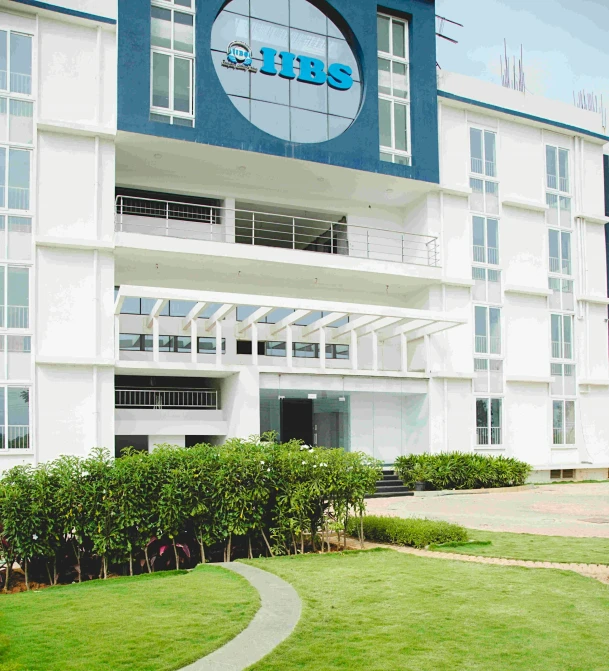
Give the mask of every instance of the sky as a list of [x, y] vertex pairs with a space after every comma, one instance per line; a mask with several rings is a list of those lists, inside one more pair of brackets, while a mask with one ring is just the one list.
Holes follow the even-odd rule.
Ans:
[[603, 96], [605, 107], [609, 109], [609, 0], [436, 0], [436, 13], [463, 24], [463, 28], [445, 23], [444, 34], [458, 40], [457, 46], [438, 38], [438, 62], [442, 68], [497, 83], [501, 83], [500, 55], [504, 53], [504, 39], [507, 40], [508, 55], [519, 58], [521, 44], [524, 51], [524, 64], [527, 90], [532, 93], [573, 104], [573, 93], [581, 90]]

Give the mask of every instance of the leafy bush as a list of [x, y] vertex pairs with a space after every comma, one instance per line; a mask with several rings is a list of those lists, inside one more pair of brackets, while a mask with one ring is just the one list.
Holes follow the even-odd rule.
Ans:
[[348, 532], [353, 535], [359, 535], [362, 528], [365, 539], [370, 541], [423, 548], [431, 544], [441, 544], [451, 542], [466, 542], [468, 538], [466, 529], [458, 525], [442, 521], [413, 518], [402, 518], [378, 516], [364, 516], [361, 521], [354, 519], [350, 521]]
[[414, 488], [416, 481], [426, 482], [430, 489], [440, 490], [447, 489], [473, 489], [515, 486], [524, 484], [531, 470], [529, 465], [516, 459], [468, 453], [453, 452], [449, 453], [412, 455], [398, 457], [395, 462], [395, 470], [407, 487]]
[[[87, 577], [107, 577], [112, 568], [123, 573], [193, 566], [211, 557], [228, 561], [234, 556], [251, 556], [255, 553], [286, 554], [329, 548], [329, 532], [344, 533], [351, 516], [364, 514], [364, 496], [375, 491], [375, 483], [381, 476], [379, 462], [361, 453], [349, 453], [339, 449], [309, 448], [296, 441], [280, 445], [270, 440], [231, 440], [222, 446], [199, 445], [192, 448], [161, 446], [150, 454], [127, 449], [121, 459], [111, 459], [108, 451], [96, 449], [87, 458], [65, 457], [38, 467], [16, 466], [0, 478], [0, 561], [18, 561], [23, 567], [27, 583], [30, 569], [53, 585], [61, 579], [79, 581]], [[4, 589], [9, 585], [4, 575]]]

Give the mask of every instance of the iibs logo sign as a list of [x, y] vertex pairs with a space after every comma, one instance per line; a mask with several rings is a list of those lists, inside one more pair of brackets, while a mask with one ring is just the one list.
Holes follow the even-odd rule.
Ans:
[[252, 66], [253, 59], [251, 49], [245, 42], [238, 41], [234, 41], [229, 44], [227, 51], [227, 57], [222, 63], [223, 66], [228, 68], [242, 70], [256, 73], [258, 70]]

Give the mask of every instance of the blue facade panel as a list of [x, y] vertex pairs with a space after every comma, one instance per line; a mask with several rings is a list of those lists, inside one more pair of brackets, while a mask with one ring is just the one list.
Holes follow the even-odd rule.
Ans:
[[[196, 19], [195, 127], [191, 128], [150, 121], [150, 0], [119, 0], [118, 89], [118, 126], [119, 130], [256, 152], [438, 183], [439, 175], [435, 31], [435, 0], [387, 0], [380, 6], [373, 0], [320, 0], [313, 1], [351, 38], [352, 45], [359, 58], [364, 81], [362, 105], [358, 116], [352, 126], [338, 137], [321, 143], [301, 144], [276, 138], [255, 127], [237, 111], [222, 87], [215, 71], [210, 52], [211, 30], [216, 17], [226, 3], [222, 0], [197, 0]], [[378, 10], [410, 20], [410, 98], [412, 167], [381, 161], [379, 157], [379, 131], [376, 16]]]

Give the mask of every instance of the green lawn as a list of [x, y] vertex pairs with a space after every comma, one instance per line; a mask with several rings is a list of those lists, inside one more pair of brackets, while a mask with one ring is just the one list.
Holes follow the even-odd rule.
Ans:
[[503, 567], [437, 560], [403, 554], [390, 550], [376, 551], [252, 560], [253, 564], [281, 576], [296, 588], [304, 603], [303, 614], [295, 632], [271, 654], [250, 669], [257, 671], [487, 671], [599, 671], [609, 668], [607, 630], [609, 618], [609, 587], [568, 571]]
[[524, 560], [575, 563], [609, 564], [609, 538], [583, 538], [521, 534], [505, 532], [492, 532], [473, 530], [468, 530], [470, 540], [481, 541], [483, 544], [469, 544], [452, 547], [448, 545], [431, 547], [431, 550], [472, 555], [518, 559]]
[[224, 644], [247, 626], [259, 607], [259, 594], [243, 577], [218, 567], [205, 566], [190, 572], [163, 572], [131, 578], [120, 578], [52, 588], [0, 597], [0, 671], [168, 671], [181, 668]]

